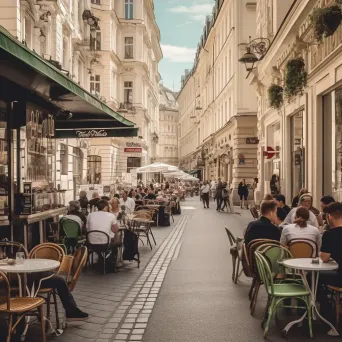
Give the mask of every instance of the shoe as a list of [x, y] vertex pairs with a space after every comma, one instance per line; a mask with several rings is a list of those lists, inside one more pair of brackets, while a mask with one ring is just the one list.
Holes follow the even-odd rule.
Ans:
[[86, 320], [89, 316], [88, 314], [82, 311], [78, 308], [75, 308], [75, 309], [71, 311], [67, 311], [66, 313], [67, 321], [81, 321]]

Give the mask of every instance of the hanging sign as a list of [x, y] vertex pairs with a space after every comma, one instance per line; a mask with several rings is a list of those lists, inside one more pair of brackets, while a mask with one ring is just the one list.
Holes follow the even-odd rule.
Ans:
[[266, 159], [271, 159], [275, 156], [276, 152], [272, 147], [268, 146], [266, 151], [264, 151], [264, 157], [266, 157]]

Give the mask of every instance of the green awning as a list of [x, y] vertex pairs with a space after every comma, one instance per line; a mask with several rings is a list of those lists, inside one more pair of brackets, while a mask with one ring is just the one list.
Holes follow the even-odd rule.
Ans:
[[124, 137], [136, 137], [138, 134], [138, 128], [117, 128], [113, 128], [81, 129], [55, 129], [55, 138], [59, 139], [74, 138], [101, 138]]
[[[134, 127], [134, 123], [126, 119], [112, 109], [96, 97], [85, 90], [79, 85], [33, 51], [32, 51], [13, 37], [7, 30], [0, 26], [0, 75], [1, 75], [27, 89], [32, 89], [46, 99], [53, 103], [58, 107], [70, 111], [73, 115], [73, 121], [88, 120], [88, 125], [99, 119], [106, 123], [103, 127]], [[68, 129], [78, 127], [73, 125], [71, 121], [67, 121]], [[137, 132], [136, 128], [128, 134], [130, 135]]]

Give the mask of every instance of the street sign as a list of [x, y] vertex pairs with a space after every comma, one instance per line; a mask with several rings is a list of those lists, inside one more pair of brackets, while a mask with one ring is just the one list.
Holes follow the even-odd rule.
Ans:
[[276, 152], [272, 147], [268, 146], [266, 151], [264, 151], [264, 155], [266, 158], [267, 159], [272, 159], [276, 154]]

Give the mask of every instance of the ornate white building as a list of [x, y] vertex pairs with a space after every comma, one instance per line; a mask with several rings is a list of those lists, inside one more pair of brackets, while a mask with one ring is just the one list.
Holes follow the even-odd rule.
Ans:
[[[111, 184], [134, 167], [148, 163], [157, 156], [158, 151], [157, 144], [159, 136], [159, 86], [160, 76], [158, 70], [158, 64], [162, 57], [160, 45], [160, 32], [155, 20], [153, 0], [60, 0], [54, 1], [22, 0], [14, 1], [0, 0], [0, 24], [21, 41], [25, 42], [28, 47], [48, 60], [81, 85], [121, 114], [136, 123], [139, 128], [139, 138], [95, 139], [85, 139], [78, 141], [71, 139], [60, 141], [57, 159], [66, 165], [63, 170], [57, 166], [57, 180], [63, 189], [68, 189], [70, 194], [69, 198], [74, 198], [79, 184], [92, 183]], [[77, 161], [78, 167], [71, 166]]]
[[158, 162], [166, 163], [172, 165], [178, 166], [178, 118], [179, 120], [178, 104], [176, 98], [178, 94], [173, 92], [165, 87], [160, 86], [160, 100], [159, 115], [160, 119], [159, 126], [160, 131], [159, 140], [158, 147], [159, 145], [159, 153], [155, 160]]
[[220, 178], [228, 182], [236, 190], [240, 181], [245, 178], [250, 185], [257, 176], [257, 110], [255, 89], [247, 83], [244, 67], [238, 61], [240, 55], [244, 52], [244, 48], [237, 45], [249, 42], [249, 36], [254, 36], [256, 29], [256, 3], [245, 0], [216, 0], [212, 16], [208, 17], [199, 43], [194, 65], [191, 71], [187, 71], [182, 80], [182, 88], [178, 98], [179, 108], [179, 148], [180, 166], [186, 170], [200, 169], [203, 178], [208, 180]]

